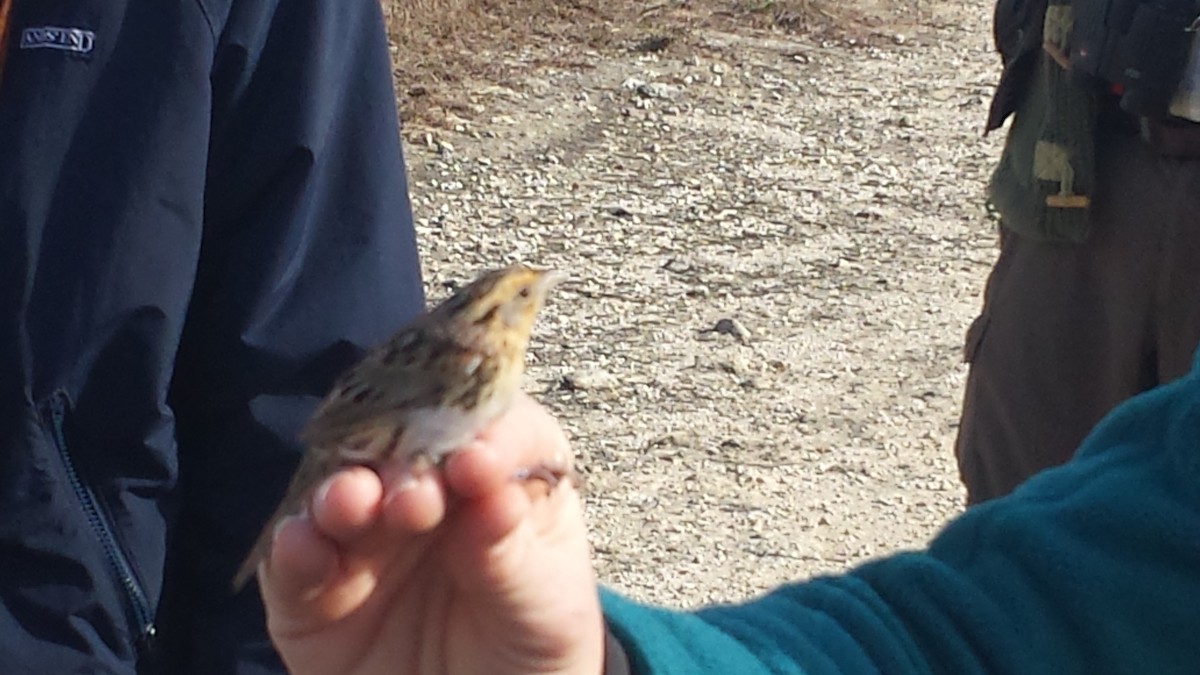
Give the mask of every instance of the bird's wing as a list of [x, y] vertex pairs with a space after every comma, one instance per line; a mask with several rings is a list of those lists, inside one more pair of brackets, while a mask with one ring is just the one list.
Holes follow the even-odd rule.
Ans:
[[470, 350], [443, 331], [415, 326], [398, 334], [391, 340], [373, 351], [341, 377], [317, 409], [301, 434], [301, 440], [309, 446], [329, 447], [350, 442], [357, 436], [371, 437], [382, 433], [397, 434], [402, 431], [407, 413], [415, 409], [440, 405], [460, 363], [471, 358]]

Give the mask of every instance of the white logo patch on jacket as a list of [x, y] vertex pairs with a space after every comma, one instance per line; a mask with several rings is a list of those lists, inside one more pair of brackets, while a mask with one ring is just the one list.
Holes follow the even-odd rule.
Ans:
[[76, 28], [69, 28], [49, 26], [27, 28], [22, 31], [19, 45], [19, 49], [53, 49], [82, 54], [89, 54], [94, 48], [95, 35], [93, 31]]

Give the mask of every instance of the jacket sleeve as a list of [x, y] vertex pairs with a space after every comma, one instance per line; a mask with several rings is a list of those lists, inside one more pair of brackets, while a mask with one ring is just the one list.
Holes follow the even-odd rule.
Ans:
[[818, 673], [1093, 674], [1143, 672], [1182, 674], [1195, 672], [1200, 654], [1194, 631], [1200, 620], [1200, 462], [1200, 379], [1195, 373], [1186, 380], [1126, 403], [1100, 425], [1070, 464], [1035, 476], [1010, 496], [970, 509], [946, 527], [925, 551], [905, 553], [871, 562], [844, 574], [786, 586], [752, 602], [681, 612], [647, 608], [605, 591], [603, 598], [608, 624], [626, 650], [634, 673]]
[[1033, 69], [1043, 50], [1043, 26], [1048, 0], [998, 0], [993, 15], [993, 37], [996, 49], [1000, 54], [1003, 68], [990, 105], [984, 129], [984, 134], [999, 128], [1018, 108], [1032, 78]]
[[205, 229], [194, 289], [169, 398], [177, 420], [181, 499], [168, 562], [167, 587], [160, 615], [163, 653], [176, 660], [164, 670], [173, 673], [284, 672], [268, 642], [258, 592], [251, 587], [234, 598], [229, 588], [232, 575], [285, 488], [302, 450], [294, 440], [299, 427], [339, 373], [423, 308], [424, 300], [399, 135], [389, 53], [377, 0], [234, 1], [226, 17], [215, 17], [217, 41], [212, 77], [213, 113], [207, 173]]

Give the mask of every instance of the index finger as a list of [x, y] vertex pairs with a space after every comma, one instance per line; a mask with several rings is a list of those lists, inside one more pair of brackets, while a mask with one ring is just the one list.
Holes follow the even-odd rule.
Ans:
[[476, 498], [493, 492], [509, 482], [522, 471], [539, 467], [549, 467], [560, 473], [566, 474], [571, 468], [571, 453], [565, 434], [555, 418], [542, 406], [522, 392], [507, 412], [481, 432], [473, 445], [454, 455], [447, 461], [445, 474], [447, 485], [458, 495], [469, 498]]

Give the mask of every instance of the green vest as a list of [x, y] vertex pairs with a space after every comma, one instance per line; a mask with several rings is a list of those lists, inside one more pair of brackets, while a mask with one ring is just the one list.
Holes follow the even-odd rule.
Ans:
[[1095, 185], [1095, 137], [1099, 106], [1098, 91], [1075, 78], [1066, 70], [1065, 53], [1072, 23], [1070, 0], [1050, 0], [1044, 18], [1043, 31], [1044, 49], [1039, 53], [1030, 82], [1014, 114], [1002, 154], [988, 186], [988, 198], [1001, 217], [1004, 226], [1024, 236], [1046, 241], [1083, 242], [1088, 236], [1088, 208]]

